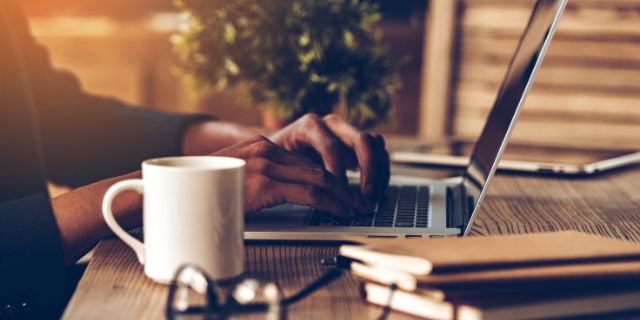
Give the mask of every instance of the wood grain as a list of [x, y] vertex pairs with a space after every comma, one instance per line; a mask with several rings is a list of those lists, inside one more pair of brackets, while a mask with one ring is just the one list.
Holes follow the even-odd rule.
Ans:
[[[144, 275], [143, 267], [139, 264], [133, 252], [119, 239], [112, 238], [101, 241], [62, 319], [166, 319], [164, 315], [168, 290], [168, 286], [155, 283]], [[283, 289], [286, 296], [290, 296], [330, 269], [320, 263], [323, 258], [334, 257], [337, 253], [338, 245], [307, 245], [303, 246], [287, 244], [247, 244], [246, 249], [246, 270], [249, 274], [278, 283]], [[367, 305], [362, 301], [358, 292], [358, 282], [346, 272], [341, 278], [288, 308], [289, 319], [375, 319], [381, 314], [381, 308]], [[405, 315], [395, 314], [388, 319], [413, 319]], [[256, 317], [246, 317], [252, 319]]]
[[[574, 140], [586, 145], [592, 141], [594, 146], [606, 144], [629, 148], [640, 148], [639, 130], [640, 118], [637, 107], [640, 101], [640, 0], [613, 1], [601, 0], [578, 0], [569, 2], [526, 102], [513, 135], [514, 140], [554, 144], [571, 144]], [[535, 2], [527, 0], [508, 1], [498, 0], [464, 0], [458, 18], [460, 32], [456, 47], [457, 65], [453, 98], [454, 117], [451, 131], [456, 136], [476, 137], [480, 134], [516, 46], [530, 15]]]
[[450, 121], [449, 113], [451, 102], [453, 51], [453, 46], [455, 42], [457, 0], [431, 0], [427, 13], [427, 23], [425, 23], [424, 44], [420, 98], [419, 129], [418, 136], [424, 139], [436, 139], [441, 138], [449, 134], [447, 125]]
[[[498, 174], [493, 181], [469, 236], [486, 236], [548, 232], [572, 230], [640, 243], [640, 165], [587, 178], [561, 178], [549, 176]], [[100, 243], [62, 319], [164, 319], [164, 310], [168, 290], [166, 286], [157, 284], [146, 277], [133, 252], [118, 239], [106, 239]], [[246, 246], [246, 272], [277, 282], [281, 285], [286, 295], [291, 295], [327, 270], [320, 262], [324, 258], [336, 256], [338, 246], [329, 244], [251, 243]], [[289, 319], [376, 319], [382, 309], [364, 304], [359, 297], [357, 281], [346, 273], [342, 278], [289, 308]], [[427, 251], [430, 243], [426, 240], [416, 240], [416, 245], [422, 245]], [[393, 313], [389, 319], [411, 319], [401, 314]]]
[[527, 175], [498, 175], [492, 185], [471, 232], [473, 236], [504, 234], [515, 234], [572, 230], [640, 243], [640, 179], [640, 168], [636, 167], [621, 170], [589, 178], [562, 178]]

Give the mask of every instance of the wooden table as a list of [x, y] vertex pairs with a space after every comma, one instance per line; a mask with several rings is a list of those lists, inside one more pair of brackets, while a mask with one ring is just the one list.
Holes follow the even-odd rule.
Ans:
[[[550, 176], [507, 174], [498, 174], [493, 181], [470, 234], [472, 236], [485, 236], [505, 234], [547, 232], [573, 230], [640, 243], [640, 167], [637, 166], [591, 177], [561, 178]], [[163, 319], [168, 287], [157, 284], [144, 276], [142, 267], [138, 262], [132, 250], [116, 238], [101, 241], [63, 316], [64, 320], [79, 319]], [[335, 244], [308, 244], [298, 245], [278, 243], [262, 243], [246, 245], [246, 269], [278, 282], [288, 296], [323, 273], [328, 267], [320, 265], [321, 259], [335, 256], [338, 248]], [[365, 305], [359, 297], [357, 280], [347, 275], [289, 308], [289, 319], [376, 319], [380, 314], [381, 308]], [[404, 315], [392, 313], [388, 319], [415, 319]]]

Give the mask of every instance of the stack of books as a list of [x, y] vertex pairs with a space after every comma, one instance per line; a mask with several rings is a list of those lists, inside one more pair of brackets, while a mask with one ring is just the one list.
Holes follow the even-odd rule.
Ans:
[[[362, 295], [367, 302], [383, 306], [388, 305], [394, 310], [429, 319], [542, 319], [609, 314], [640, 309], [640, 245], [576, 232], [504, 236], [432, 239], [428, 240], [359, 238], [350, 239], [366, 245], [342, 245], [339, 254], [349, 260], [351, 272], [362, 280]], [[397, 290], [389, 289], [393, 283]]]

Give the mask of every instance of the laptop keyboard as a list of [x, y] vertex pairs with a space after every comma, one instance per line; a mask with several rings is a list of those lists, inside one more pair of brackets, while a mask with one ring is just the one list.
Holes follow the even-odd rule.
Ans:
[[[315, 209], [311, 211], [307, 220], [309, 226], [346, 226], [369, 227], [391, 227], [414, 228], [426, 228], [428, 224], [429, 188], [426, 186], [421, 187], [415, 186], [389, 186], [384, 195], [376, 204], [373, 215], [357, 215], [353, 218], [345, 218], [335, 217], [328, 212]], [[355, 190], [360, 187], [355, 186]]]

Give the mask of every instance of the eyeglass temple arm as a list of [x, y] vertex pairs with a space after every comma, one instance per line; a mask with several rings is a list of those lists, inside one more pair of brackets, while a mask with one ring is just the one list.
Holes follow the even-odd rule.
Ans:
[[327, 285], [338, 278], [342, 275], [341, 271], [338, 269], [332, 269], [300, 291], [294, 295], [290, 297], [283, 300], [281, 304], [286, 305], [292, 304], [296, 302], [305, 297], [316, 290], [325, 285]]

